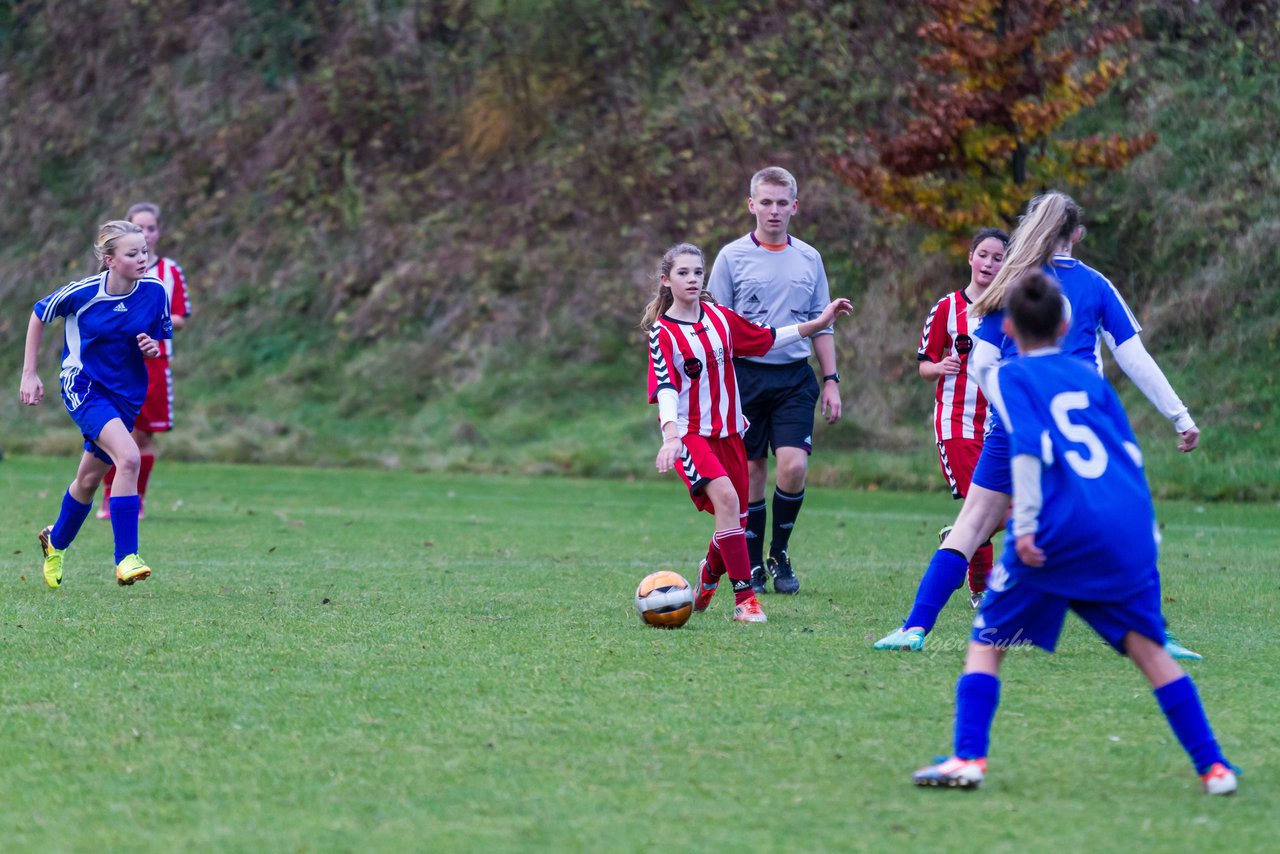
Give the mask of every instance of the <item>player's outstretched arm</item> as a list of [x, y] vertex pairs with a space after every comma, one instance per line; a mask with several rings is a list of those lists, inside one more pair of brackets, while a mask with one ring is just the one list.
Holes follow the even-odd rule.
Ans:
[[818, 316], [812, 320], [798, 324], [797, 329], [800, 337], [808, 337], [831, 326], [836, 318], [852, 314], [853, 310], [851, 301], [846, 298], [837, 298], [830, 303]]
[[1183, 452], [1190, 452], [1198, 446], [1200, 433], [1186, 406], [1177, 395], [1161, 369], [1147, 350], [1137, 334], [1112, 349], [1117, 364], [1151, 402], [1165, 417], [1170, 419], [1179, 435], [1178, 449]]
[[44, 397], [43, 385], [37, 374], [37, 360], [45, 323], [33, 312], [29, 321], [24, 352], [24, 359], [20, 387], [20, 400], [25, 405], [34, 406], [39, 404]]

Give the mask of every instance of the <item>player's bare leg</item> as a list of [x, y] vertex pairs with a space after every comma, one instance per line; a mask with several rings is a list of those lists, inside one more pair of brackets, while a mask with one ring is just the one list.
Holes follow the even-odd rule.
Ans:
[[138, 555], [138, 508], [137, 485], [141, 462], [141, 455], [131, 433], [124, 426], [120, 419], [112, 419], [102, 430], [95, 442], [113, 460], [116, 470], [111, 501], [111, 520], [115, 543], [116, 576], [119, 585], [130, 585], [149, 577], [152, 571]]
[[135, 427], [134, 436], [140, 455], [140, 466], [137, 487], [137, 493], [139, 497], [139, 520], [143, 519], [145, 515], [145, 499], [150, 476], [155, 462], [155, 447], [154, 434]]
[[999, 672], [1006, 650], [994, 644], [970, 641], [962, 676], [956, 687], [957, 701], [953, 755], [943, 761], [920, 769], [913, 774], [913, 782], [920, 787], [977, 788], [985, 780], [987, 750], [990, 730], [999, 700]]
[[1214, 736], [1193, 681], [1181, 668], [1163, 645], [1135, 631], [1130, 631], [1124, 638], [1125, 651], [1152, 686], [1154, 694], [1174, 733], [1196, 767], [1206, 794], [1229, 795], [1237, 790], [1236, 768], [1226, 760]]
[[912, 609], [902, 626], [874, 643], [872, 648], [880, 650], [923, 650], [925, 635], [932, 630], [939, 614], [954, 591], [964, 583], [970, 561], [978, 548], [993, 535], [1003, 521], [1008, 510], [1010, 495], [973, 484], [943, 545], [934, 555], [918, 586]]

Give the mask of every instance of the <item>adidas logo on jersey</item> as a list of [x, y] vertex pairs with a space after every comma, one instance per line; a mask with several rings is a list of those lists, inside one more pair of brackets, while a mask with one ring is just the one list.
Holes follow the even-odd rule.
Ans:
[[753, 294], [747, 298], [746, 303], [750, 304], [751, 303], [759, 304], [761, 301], [757, 295]]
[[112, 312], [126, 312], [127, 309], [124, 303], [118, 303]]

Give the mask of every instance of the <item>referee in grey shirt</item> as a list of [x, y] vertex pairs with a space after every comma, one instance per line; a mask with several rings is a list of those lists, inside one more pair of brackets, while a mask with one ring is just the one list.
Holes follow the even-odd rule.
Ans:
[[[809, 364], [810, 345], [807, 339], [760, 357], [734, 359], [743, 411], [751, 425], [744, 436], [750, 477], [746, 535], [752, 570], [752, 588], [762, 594], [772, 577], [774, 593], [795, 594], [800, 587], [788, 554], [789, 539], [803, 502], [816, 405], [820, 397], [823, 414], [829, 423], [836, 423], [842, 411], [833, 332], [830, 328], [811, 337], [822, 377], [820, 385]], [[789, 221], [798, 208], [796, 179], [781, 167], [767, 167], [752, 176], [747, 209], [756, 217], [755, 231], [725, 246], [715, 260], [707, 286], [716, 301], [759, 323], [782, 327], [816, 318], [830, 301], [828, 282], [819, 252], [788, 234]], [[766, 488], [770, 447], [777, 459], [769, 558], [764, 561], [764, 537], [767, 520]]]

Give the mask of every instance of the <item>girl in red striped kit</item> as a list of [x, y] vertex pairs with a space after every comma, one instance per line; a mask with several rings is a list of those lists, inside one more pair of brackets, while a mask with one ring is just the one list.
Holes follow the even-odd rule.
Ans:
[[[968, 307], [986, 291], [1001, 268], [1009, 237], [1003, 230], [984, 227], [973, 238], [968, 256], [971, 278], [967, 286], [944, 297], [932, 308], [925, 322], [917, 353], [920, 377], [936, 382], [934, 426], [940, 465], [954, 499], [962, 499], [967, 495], [971, 479], [982, 449], [987, 413], [987, 403], [970, 368], [969, 355], [973, 345], [972, 332], [978, 321], [968, 317]], [[985, 589], [985, 579], [993, 564], [993, 546], [989, 539], [977, 549], [967, 571], [971, 605], [976, 609]], [[942, 539], [951, 528], [947, 525], [939, 534]]]
[[778, 329], [753, 323], [730, 309], [717, 305], [705, 289], [705, 262], [700, 248], [686, 242], [669, 248], [660, 263], [657, 292], [645, 310], [642, 326], [649, 330], [648, 400], [658, 405], [663, 442], [655, 461], [659, 473], [676, 468], [697, 508], [715, 515], [715, 532], [695, 580], [695, 611], [706, 610], [722, 576], [728, 575], [735, 595], [734, 620], [756, 624], [768, 621], [752, 590], [744, 527], [748, 490], [746, 453], [741, 436], [748, 425], [741, 410], [732, 360], [734, 356], [759, 356], [830, 327], [836, 317], [852, 314], [852, 304], [845, 298], [833, 300], [815, 320]]

